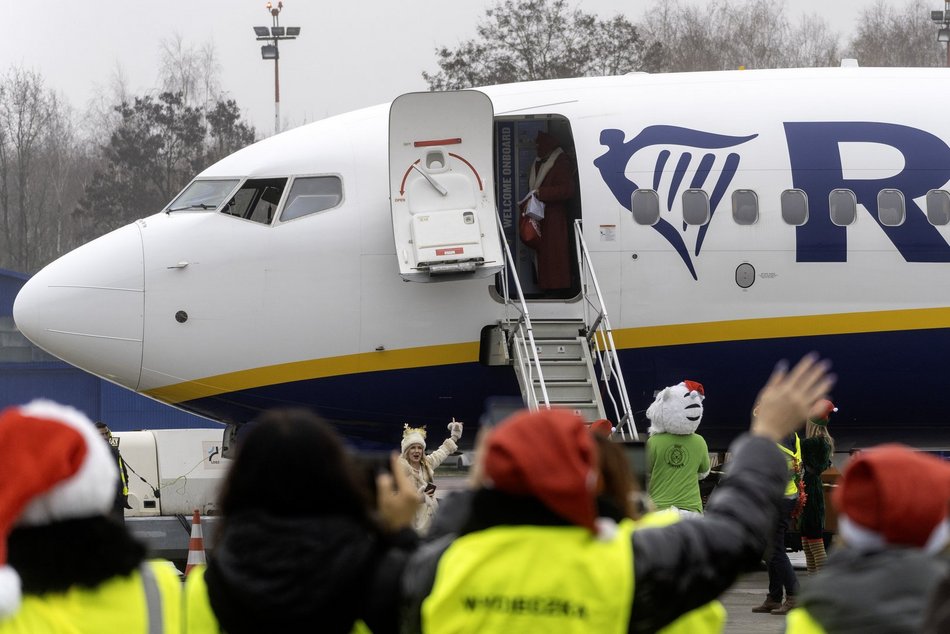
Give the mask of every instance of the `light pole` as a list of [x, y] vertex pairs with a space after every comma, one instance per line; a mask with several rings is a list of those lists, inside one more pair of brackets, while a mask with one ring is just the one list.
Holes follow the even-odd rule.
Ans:
[[931, 18], [938, 26], [937, 41], [946, 43], [947, 49], [947, 57], [946, 66], [950, 68], [950, 0], [945, 0], [945, 5], [944, 10], [932, 11]]
[[273, 44], [266, 44], [261, 47], [262, 59], [267, 60], [274, 59], [275, 81], [275, 134], [280, 133], [280, 102], [279, 79], [279, 55], [278, 40], [295, 40], [300, 34], [300, 27], [279, 27], [279, 15], [283, 8], [283, 1], [278, 1], [275, 8], [270, 1], [266, 3], [265, 7], [272, 17], [272, 27], [258, 26], [253, 27], [257, 41], [271, 41]]

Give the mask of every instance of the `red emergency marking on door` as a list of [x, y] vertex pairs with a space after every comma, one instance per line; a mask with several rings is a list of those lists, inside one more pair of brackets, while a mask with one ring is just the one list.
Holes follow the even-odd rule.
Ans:
[[418, 165], [421, 161], [421, 159], [417, 159], [406, 171], [402, 179], [400, 187], [399, 194], [401, 195], [405, 194], [405, 184], [408, 177], [413, 168], [413, 165]]
[[463, 247], [453, 247], [455, 248], [450, 248], [436, 249], [436, 256], [457, 255], [461, 255], [465, 252]]
[[414, 141], [414, 147], [428, 147], [446, 145], [453, 145], [462, 143], [462, 138], [449, 138], [445, 139], [439, 139], [420, 141]]
[[449, 156], [453, 157], [464, 162], [471, 170], [475, 175], [477, 179], [480, 192], [483, 188], [483, 184], [481, 178], [479, 174], [475, 168], [469, 161], [462, 157], [458, 155], [453, 153], [449, 153]]

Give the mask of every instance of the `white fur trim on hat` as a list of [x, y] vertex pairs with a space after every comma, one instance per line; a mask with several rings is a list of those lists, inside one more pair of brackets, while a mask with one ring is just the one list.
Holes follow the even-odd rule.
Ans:
[[839, 515], [838, 522], [839, 533], [848, 546], [860, 552], [864, 552], [877, 551], [886, 548], [887, 544], [882, 535], [876, 532], [863, 527], [851, 520], [845, 515]]
[[[845, 515], [839, 515], [838, 527], [842, 539], [852, 548], [861, 552], [877, 551], [885, 549], [888, 545], [883, 536], [876, 532], [858, 525]], [[923, 549], [930, 554], [935, 554], [943, 550], [950, 540], [950, 521], [944, 520], [935, 527]]]
[[402, 453], [405, 453], [409, 447], [415, 444], [421, 445], [424, 451], [426, 446], [425, 439], [422, 434], [417, 431], [414, 431], [404, 436], [401, 443]]
[[0, 618], [11, 615], [17, 611], [20, 605], [21, 599], [21, 582], [20, 578], [14, 569], [6, 564], [0, 567]]
[[944, 549], [950, 540], [950, 519], [946, 519], [940, 522], [931, 534], [924, 548], [925, 552], [932, 554], [936, 554]]
[[71, 478], [56, 485], [47, 493], [32, 500], [25, 508], [17, 524], [31, 526], [45, 525], [57, 521], [107, 515], [114, 503], [118, 476], [118, 468], [109, 448], [88, 417], [77, 409], [47, 400], [36, 400], [20, 408], [23, 415], [35, 418], [55, 420], [77, 430], [85, 440], [87, 452], [79, 471]]

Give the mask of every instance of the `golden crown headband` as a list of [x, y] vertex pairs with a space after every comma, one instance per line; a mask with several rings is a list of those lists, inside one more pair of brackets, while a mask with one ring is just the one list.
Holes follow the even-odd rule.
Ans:
[[403, 439], [414, 433], [418, 433], [425, 439], [427, 434], [425, 426], [417, 428], [411, 428], [408, 423], [404, 424]]

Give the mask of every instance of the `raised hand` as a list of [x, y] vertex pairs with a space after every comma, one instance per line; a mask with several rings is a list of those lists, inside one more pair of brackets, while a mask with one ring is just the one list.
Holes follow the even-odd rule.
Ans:
[[391, 473], [381, 473], [376, 477], [377, 495], [377, 508], [381, 522], [386, 529], [394, 532], [410, 526], [421, 500], [409, 476], [399, 462], [399, 456], [398, 452], [393, 452], [390, 459], [390, 465]]
[[751, 433], [765, 436], [777, 442], [802, 426], [815, 402], [827, 396], [829, 391], [836, 381], [836, 376], [829, 374], [830, 360], [820, 360], [816, 353], [810, 353], [801, 359], [791, 371], [787, 371], [787, 363], [783, 361], [778, 364], [757, 398], [751, 425]]

